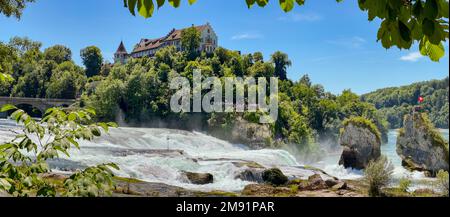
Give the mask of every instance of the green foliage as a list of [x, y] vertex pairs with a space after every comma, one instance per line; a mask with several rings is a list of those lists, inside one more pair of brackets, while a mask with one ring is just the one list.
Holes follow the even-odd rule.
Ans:
[[410, 188], [412, 183], [411, 179], [410, 179], [406, 177], [405, 177], [401, 179], [400, 179], [399, 183], [399, 187], [400, 191], [407, 193]]
[[444, 195], [444, 196], [449, 197], [449, 175], [448, 171], [444, 171], [442, 170], [438, 172], [437, 177], [436, 183], [438, 188]]
[[3, 0], [1, 1], [0, 2], [0, 14], [4, 14], [7, 17], [13, 16], [20, 20], [22, 13], [28, 3], [35, 2], [35, 0]]
[[389, 184], [392, 178], [393, 170], [393, 166], [386, 156], [381, 156], [378, 160], [370, 162], [366, 168], [364, 172], [364, 181], [368, 184], [369, 188], [368, 192], [370, 196], [374, 197], [381, 196], [381, 189]]
[[287, 78], [287, 68], [291, 66], [292, 64], [293, 63], [289, 60], [288, 55], [279, 51], [278, 51], [271, 55], [271, 61], [275, 66], [275, 70], [274, 75], [282, 80], [286, 80]]
[[82, 68], [74, 64], [71, 58], [71, 50], [61, 45], [50, 47], [43, 52], [40, 51], [42, 44], [39, 42], [33, 41], [27, 38], [13, 37], [8, 44], [0, 43], [0, 81], [0, 95], [4, 96], [42, 98], [52, 98], [73, 99], [80, 96], [84, 89], [87, 79]]
[[71, 53], [47, 51], [47, 55], [40, 53], [40, 44], [27, 39], [18, 39], [6, 46], [12, 49], [11, 55], [16, 55], [19, 62], [11, 74], [16, 83], [1, 86], [7, 94], [17, 96], [59, 98], [73, 98], [81, 96], [80, 105], [87, 105], [97, 109], [97, 119], [111, 121], [120, 117], [129, 122], [143, 123], [151, 119], [163, 119], [168, 122], [178, 123], [175, 127], [188, 128], [193, 121], [206, 130], [231, 128], [238, 117], [251, 122], [258, 122], [261, 113], [233, 113], [225, 115], [204, 113], [196, 115], [171, 113], [170, 99], [174, 92], [168, 85], [171, 78], [181, 75], [191, 80], [193, 69], [200, 68], [204, 76], [210, 76], [225, 77], [246, 76], [270, 78], [276, 74], [286, 79], [279, 81], [280, 93], [279, 97], [280, 105], [279, 117], [276, 123], [270, 126], [274, 133], [266, 145], [275, 146], [290, 144], [307, 156], [316, 155], [319, 149], [316, 143], [322, 140], [331, 140], [336, 142], [343, 119], [355, 116], [360, 116], [368, 119], [376, 125], [384, 138], [388, 135], [383, 121], [372, 104], [359, 101], [359, 96], [349, 91], [345, 91], [339, 96], [326, 92], [323, 86], [313, 84], [306, 74], [297, 83], [285, 78], [285, 69], [291, 63], [285, 54], [278, 52], [272, 55], [272, 61], [266, 63], [260, 51], [253, 54], [242, 55], [237, 52], [219, 47], [210, 55], [199, 55], [194, 58], [184, 51], [180, 52], [173, 46], [166, 47], [158, 51], [153, 58], [130, 58], [126, 64], [118, 64], [109, 66], [102, 75], [88, 78], [84, 75], [82, 68], [69, 61], [58, 64], [59, 58], [44, 59], [49, 53]]
[[10, 94], [13, 81], [14, 81], [10, 75], [6, 74], [0, 73], [0, 96], [9, 96]]
[[[433, 61], [439, 61], [445, 54], [445, 50], [443, 43], [449, 38], [448, 29], [448, 12], [449, 4], [447, 0], [358, 0], [359, 7], [363, 11], [367, 11], [369, 21], [373, 21], [377, 18], [381, 20], [381, 24], [377, 34], [378, 41], [381, 41], [382, 46], [387, 49], [396, 46], [400, 49], [410, 49], [414, 43], [418, 43], [421, 55], [427, 56]], [[151, 17], [154, 11], [154, 0], [124, 0], [124, 6], [129, 8], [130, 11], [134, 16], [136, 7], [140, 15], [146, 18]], [[278, 0], [282, 10], [286, 12], [292, 11], [295, 5], [294, 0]], [[249, 9], [256, 4], [260, 7], [265, 7], [269, 2], [269, 0], [245, 0]], [[176, 8], [180, 6], [181, 0], [168, 0], [171, 6]], [[159, 9], [164, 4], [166, 0], [156, 0]], [[295, 0], [298, 6], [304, 5], [305, 0]], [[188, 0], [190, 5], [197, 1]], [[342, 2], [342, 0], [336, 0], [336, 2]]]
[[189, 27], [191, 28], [184, 29], [181, 34], [181, 43], [182, 49], [186, 52], [187, 52], [189, 59], [191, 60], [195, 59], [198, 55], [198, 51], [200, 47], [201, 39], [201, 33], [194, 27]]
[[[416, 83], [410, 85], [399, 87], [381, 89], [364, 95], [360, 98], [364, 101], [375, 105], [379, 112], [389, 123], [389, 127], [393, 129], [401, 128], [403, 125], [403, 117], [411, 112], [415, 106], [421, 106], [423, 111], [428, 113], [433, 124], [439, 128], [448, 128], [449, 124], [448, 119], [449, 121], [449, 79], [447, 78], [440, 80], [434, 80]], [[424, 99], [424, 103], [419, 104], [418, 99], [421, 95]]]
[[55, 196], [59, 195], [74, 196], [96, 196], [107, 195], [114, 184], [111, 179], [113, 175], [111, 171], [108, 167], [118, 169], [116, 165], [112, 164], [107, 164], [89, 168], [83, 171], [75, 173], [65, 181], [63, 189], [56, 189], [58, 187], [41, 177], [50, 171], [47, 161], [58, 158], [62, 154], [70, 157], [69, 150], [73, 148], [79, 149], [79, 141], [84, 140], [91, 140], [102, 135], [102, 131], [107, 132], [110, 127], [117, 127], [116, 123], [92, 123], [92, 118], [96, 113], [92, 110], [88, 109], [74, 110], [73, 111], [54, 108], [47, 110], [43, 118], [39, 121], [34, 120], [25, 112], [11, 105], [6, 105], [1, 108], [0, 112], [12, 112], [10, 117], [23, 127], [22, 132], [17, 134], [14, 139], [0, 145], [0, 189], [4, 190], [14, 196]]
[[97, 197], [107, 195], [111, 195], [115, 185], [111, 168], [118, 170], [120, 169], [114, 163], [110, 163], [92, 167], [90, 167], [82, 171], [77, 171], [66, 180], [64, 181], [63, 185], [66, 190], [63, 194], [63, 196], [76, 197]]
[[81, 50], [81, 56], [84, 66], [85, 64], [86, 70], [86, 76], [89, 77], [99, 75], [100, 71], [101, 70], [103, 61], [103, 57], [99, 48], [95, 46], [90, 46]]
[[52, 60], [56, 62], [58, 64], [60, 64], [67, 61], [71, 61], [72, 55], [72, 53], [70, 49], [69, 48], [62, 45], [56, 45], [45, 49], [45, 50], [43, 54], [45, 59], [48, 60]]
[[379, 142], [381, 142], [381, 134], [376, 125], [371, 121], [363, 117], [352, 117], [348, 119], [346, 119], [344, 120], [343, 125], [344, 127], [349, 125], [350, 124], [367, 129], [374, 134]]

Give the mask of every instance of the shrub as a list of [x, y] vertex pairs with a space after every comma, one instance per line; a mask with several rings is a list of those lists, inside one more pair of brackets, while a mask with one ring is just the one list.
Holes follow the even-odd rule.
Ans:
[[408, 191], [411, 186], [412, 182], [409, 178], [405, 177], [401, 179], [400, 178], [399, 185], [399, 189], [403, 192], [408, 192]]
[[387, 185], [388, 185], [392, 178], [393, 169], [394, 169], [392, 164], [385, 156], [381, 156], [378, 160], [369, 162], [369, 163], [365, 170], [364, 180], [366, 181], [369, 186], [369, 196], [375, 197], [377, 196], [381, 196], [381, 189]]
[[444, 196], [448, 197], [449, 195], [449, 175], [448, 171], [444, 171], [443, 170], [439, 171], [436, 177], [437, 177], [437, 187], [444, 195]]

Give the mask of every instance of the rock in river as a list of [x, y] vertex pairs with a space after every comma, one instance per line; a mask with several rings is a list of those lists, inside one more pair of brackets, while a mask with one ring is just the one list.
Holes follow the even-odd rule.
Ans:
[[381, 138], [380, 133], [375, 125], [370, 121], [361, 117], [357, 117], [346, 120], [343, 124], [345, 126], [341, 129], [340, 142], [341, 146], [344, 146], [344, 148], [339, 164], [344, 166], [346, 168], [364, 169], [368, 164], [372, 160], [378, 159], [381, 155]]
[[213, 183], [214, 179], [213, 180], [213, 175], [209, 173], [199, 173], [187, 172], [183, 172], [183, 173], [192, 184], [202, 185], [207, 184]]
[[287, 183], [288, 181], [288, 177], [284, 175], [280, 169], [276, 168], [271, 168], [273, 169], [268, 169], [263, 172], [262, 177], [265, 182], [274, 185], [282, 185]]
[[410, 170], [425, 171], [430, 176], [435, 176], [439, 170], [449, 171], [449, 144], [434, 127], [425, 113], [414, 112], [413, 114], [406, 115], [404, 119], [404, 127], [400, 131], [397, 140], [397, 154], [401, 157], [403, 166]]

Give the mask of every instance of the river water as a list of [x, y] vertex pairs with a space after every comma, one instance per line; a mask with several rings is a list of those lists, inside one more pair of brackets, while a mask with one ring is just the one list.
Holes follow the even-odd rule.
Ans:
[[[206, 191], [216, 190], [231, 191], [241, 191], [249, 182], [234, 178], [244, 169], [238, 164], [244, 162], [255, 162], [266, 167], [279, 167], [286, 175], [306, 178], [313, 173], [301, 168], [302, 162], [286, 150], [275, 150], [271, 149], [257, 150], [250, 150], [244, 146], [234, 144], [197, 132], [189, 132], [180, 130], [141, 128], [119, 128], [110, 130], [109, 135], [105, 135], [91, 142], [80, 142], [81, 150], [71, 149], [71, 159], [65, 157], [61, 160], [51, 162], [51, 166], [56, 170], [65, 171], [103, 163], [114, 162], [122, 169], [116, 175], [144, 180], [151, 182], [159, 182], [191, 189]], [[397, 132], [393, 129], [389, 134], [389, 143], [382, 146], [382, 153], [390, 159], [395, 167], [394, 178], [408, 177], [417, 181], [426, 179], [422, 173], [416, 172], [409, 172], [401, 167], [401, 159], [396, 155], [395, 146]], [[338, 165], [340, 154], [329, 154], [321, 161], [311, 164], [322, 169], [331, 175], [344, 179], [355, 179], [363, 177], [362, 171], [346, 169]], [[205, 185], [191, 185], [182, 174], [182, 171], [205, 173], [212, 173], [214, 177], [214, 183]], [[10, 131], [19, 127], [9, 120], [0, 120], [0, 143], [10, 140], [14, 134]], [[448, 141], [448, 130], [442, 130], [443, 134]]]

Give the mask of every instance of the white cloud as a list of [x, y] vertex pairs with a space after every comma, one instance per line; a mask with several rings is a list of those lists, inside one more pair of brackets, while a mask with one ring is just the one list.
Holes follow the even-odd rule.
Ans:
[[258, 39], [263, 38], [263, 35], [262, 35], [258, 33], [242, 33], [244, 34], [239, 34], [232, 37], [231, 39], [234, 40], [245, 40]]
[[344, 47], [352, 49], [359, 48], [360, 48], [367, 42], [364, 38], [357, 36], [350, 38], [343, 38], [339, 39], [331, 40], [326, 41], [327, 43]]
[[312, 13], [306, 13], [302, 14], [298, 13], [291, 13], [287, 15], [279, 18], [278, 20], [283, 21], [302, 22], [302, 21], [307, 22], [312, 22], [322, 20], [322, 16], [318, 15], [320, 14]]
[[400, 60], [405, 61], [413, 62], [417, 62], [420, 59], [424, 57], [419, 53], [421, 52], [412, 52], [406, 55], [401, 57]]

